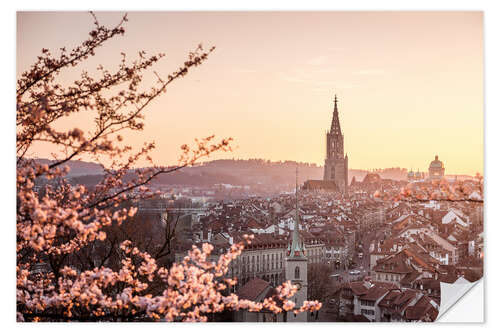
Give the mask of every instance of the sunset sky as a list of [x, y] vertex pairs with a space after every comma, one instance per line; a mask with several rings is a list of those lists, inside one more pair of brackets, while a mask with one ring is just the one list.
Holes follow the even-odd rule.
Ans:
[[[128, 135], [124, 138], [138, 147], [145, 141], [156, 141], [157, 151], [151, 156], [160, 164], [176, 163], [182, 143], [192, 143], [194, 138], [214, 134], [219, 138], [233, 136], [236, 148], [234, 152], [214, 154], [213, 158], [261, 158], [273, 160], [296, 160], [323, 165], [325, 156], [325, 133], [331, 123], [334, 93], [338, 95], [340, 118], [350, 168], [361, 169], [400, 167], [426, 170], [436, 154], [444, 162], [447, 174], [474, 174], [483, 171], [483, 17], [481, 12], [129, 12], [125, 36], [116, 38], [98, 50], [96, 56], [79, 69], [94, 70], [99, 62], [110, 69], [115, 68], [124, 51], [132, 61], [140, 49], [150, 53], [165, 52], [167, 56], [156, 65], [155, 70], [164, 77], [182, 64], [188, 52], [201, 42], [208, 47], [215, 44], [216, 49], [205, 63], [177, 82], [147, 110], [145, 131]], [[86, 12], [18, 13], [17, 28], [17, 74], [21, 73], [33, 63], [42, 48], [73, 47], [86, 38], [92, 27], [92, 17]], [[117, 24], [123, 12], [96, 12], [99, 21], [111, 25]], [[61, 125], [89, 128], [90, 118], [70, 118]], [[37, 146], [36, 157], [49, 157], [51, 146]], [[76, 79], [75, 72], [69, 72], [64, 78], [67, 82]], [[147, 74], [145, 84], [153, 83], [154, 77]]]

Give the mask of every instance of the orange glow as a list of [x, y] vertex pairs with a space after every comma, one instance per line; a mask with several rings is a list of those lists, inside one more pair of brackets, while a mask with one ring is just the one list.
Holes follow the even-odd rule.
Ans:
[[[325, 133], [331, 122], [334, 92], [338, 95], [340, 118], [350, 169], [401, 167], [426, 172], [435, 154], [444, 162], [446, 174], [483, 174], [483, 16], [481, 12], [439, 12], [134, 12], [130, 13], [125, 35], [99, 49], [96, 56], [88, 61], [87, 68], [91, 73], [99, 63], [111, 69], [116, 68], [122, 50], [132, 60], [142, 48], [151, 53], [164, 52], [168, 55], [155, 69], [161, 75], [166, 76], [183, 62], [187, 53], [201, 43], [218, 47], [205, 64], [191, 72], [151, 105], [146, 114], [146, 128], [142, 133], [125, 136], [126, 142], [138, 147], [145, 141], [155, 141], [158, 149], [152, 156], [159, 165], [176, 163], [182, 143], [192, 143], [194, 138], [214, 134], [218, 137], [234, 137], [237, 148], [233, 153], [214, 154], [212, 158], [261, 158], [273, 160], [298, 160], [323, 165], [325, 156]], [[43, 47], [54, 51], [63, 46], [71, 47], [87, 37], [92, 25], [92, 16], [84, 12], [18, 13], [17, 74], [28, 68]], [[63, 125], [89, 128], [92, 118], [82, 116], [66, 120]], [[119, 21], [121, 13], [96, 13], [101, 22], [113, 25]], [[36, 156], [50, 157], [50, 146], [37, 145]], [[75, 71], [65, 75], [66, 82], [76, 79]], [[145, 75], [145, 84], [155, 81], [154, 75]]]

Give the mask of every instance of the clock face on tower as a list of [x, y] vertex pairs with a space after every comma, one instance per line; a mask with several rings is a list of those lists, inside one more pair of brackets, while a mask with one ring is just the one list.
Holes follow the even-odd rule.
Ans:
[[296, 282], [295, 285], [296, 287], [297, 285], [297, 290], [300, 290], [302, 286], [300, 282]]

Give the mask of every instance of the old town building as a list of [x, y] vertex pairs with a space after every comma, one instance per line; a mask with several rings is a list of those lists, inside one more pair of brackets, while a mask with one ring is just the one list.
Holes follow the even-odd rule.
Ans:
[[429, 168], [429, 179], [432, 180], [439, 180], [443, 178], [445, 169], [444, 167], [444, 163], [438, 159], [438, 155], [436, 155], [434, 160], [430, 163]]

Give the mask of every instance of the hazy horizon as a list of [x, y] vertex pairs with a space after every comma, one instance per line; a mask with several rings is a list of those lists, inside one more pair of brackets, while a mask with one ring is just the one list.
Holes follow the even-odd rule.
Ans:
[[[208, 163], [222, 161], [242, 161], [246, 162], [254, 160], [261, 160], [267, 163], [276, 163], [274, 164], [283, 163], [298, 163], [304, 165], [309, 165], [307, 167], [324, 168], [324, 164], [317, 164], [305, 161], [285, 160], [271, 160], [263, 159], [256, 157], [251, 157], [247, 158], [227, 158], [213, 159], [213, 158], [198, 162], [191, 166], [186, 167], [196, 167], [203, 166]], [[415, 172], [419, 171], [428, 174], [428, 167], [424, 170], [407, 168], [399, 166], [390, 166], [392, 167], [380, 168], [370, 168], [366, 169], [349, 167], [349, 171], [365, 173], [376, 173], [381, 171], [385, 172], [389, 171], [393, 169], [396, 170], [398, 169], [402, 171], [406, 170], [406, 172], [412, 171]], [[475, 177], [477, 174], [468, 174], [464, 173], [460, 174], [456, 173], [446, 173], [445, 171], [445, 176], [449, 177], [458, 176], [464, 176]], [[98, 163], [90, 160], [81, 159], [83, 160], [71, 160], [77, 162], [94, 163]], [[36, 157], [34, 158], [41, 160], [47, 159], [51, 160], [52, 158]], [[173, 166], [174, 165], [159, 165], [165, 167]], [[351, 179], [353, 177], [349, 177], [349, 182]]]
[[[481, 12], [438, 12], [129, 12], [125, 36], [116, 38], [97, 50], [96, 56], [65, 76], [65, 83], [73, 80], [82, 68], [92, 72], [99, 63], [110, 69], [115, 69], [123, 50], [132, 61], [142, 48], [150, 54], [164, 52], [168, 55], [153, 68], [163, 77], [175, 70], [198, 43], [218, 47], [204, 64], [173, 85], [146, 110], [145, 131], [124, 136], [127, 142], [138, 148], [145, 141], [155, 141], [158, 147], [151, 157], [159, 164], [172, 164], [177, 160], [182, 143], [192, 143], [193, 139], [215, 134], [216, 138], [234, 137], [235, 152], [214, 154], [210, 159], [239, 159], [260, 158], [273, 161], [296, 160], [323, 165], [325, 156], [325, 134], [331, 123], [334, 93], [338, 95], [340, 120], [350, 169], [366, 170], [398, 167], [426, 172], [435, 154], [444, 162], [445, 174], [483, 174], [483, 16]], [[86, 12], [19, 12], [17, 26], [17, 74], [25, 70], [36, 58], [42, 48], [57, 49], [64, 46], [71, 48], [86, 38], [92, 27], [92, 17]], [[100, 21], [108, 25], [117, 24], [123, 12], [95, 12]], [[81, 116], [62, 121], [62, 125], [86, 127], [90, 120]], [[37, 144], [36, 157], [50, 157], [50, 146]], [[145, 75], [145, 87], [154, 80], [153, 75]]]

